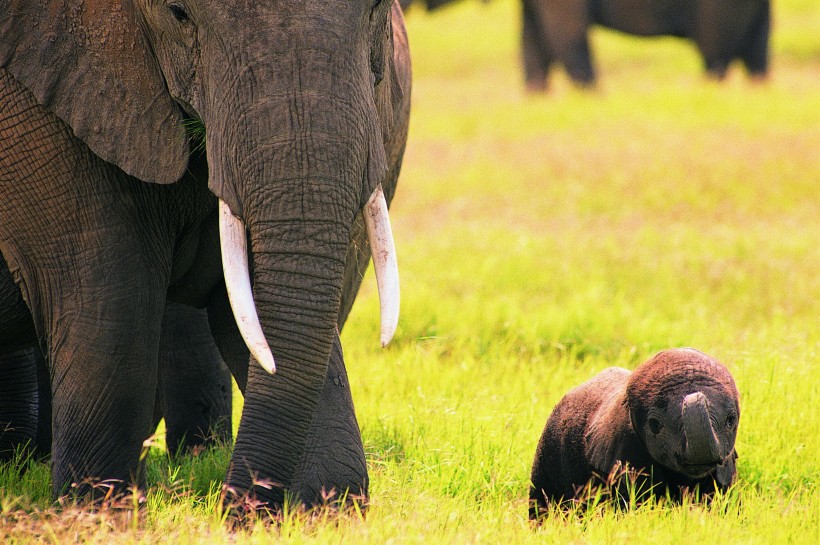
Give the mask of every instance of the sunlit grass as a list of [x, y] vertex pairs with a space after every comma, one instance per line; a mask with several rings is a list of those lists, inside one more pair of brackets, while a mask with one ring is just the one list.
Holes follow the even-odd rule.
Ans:
[[[402, 316], [397, 337], [387, 350], [378, 349], [378, 304], [373, 278], [368, 276], [342, 338], [370, 470], [372, 500], [365, 516], [291, 516], [279, 525], [256, 524], [232, 536], [220, 518], [219, 488], [230, 453], [225, 449], [172, 463], [158, 447], [148, 456], [149, 489], [136, 523], [109, 515], [50, 510], [48, 469], [33, 463], [22, 477], [8, 468], [0, 471], [0, 540], [120, 542], [261, 543], [274, 539], [286, 543], [696, 543], [712, 541], [767, 544], [820, 542], [820, 396], [818, 355], [820, 303], [820, 42], [820, 6], [812, 0], [775, 1], [772, 79], [764, 85], [751, 85], [737, 66], [723, 86], [705, 81], [694, 46], [675, 39], [639, 40], [596, 29], [593, 38], [601, 85], [595, 94], [575, 91], [560, 71], [554, 74], [551, 95], [537, 98], [523, 94], [518, 56], [518, 4], [511, 0], [469, 2], [431, 14], [411, 10], [408, 25], [416, 75], [411, 133], [400, 185], [392, 210], [402, 277]], [[565, 392], [610, 364], [632, 368], [662, 348], [692, 345], [722, 360], [734, 374], [742, 396], [737, 487], [710, 505], [651, 503], [624, 514], [602, 505], [591, 512], [552, 516], [537, 529], [526, 520], [527, 485], [534, 448], [550, 410]]]

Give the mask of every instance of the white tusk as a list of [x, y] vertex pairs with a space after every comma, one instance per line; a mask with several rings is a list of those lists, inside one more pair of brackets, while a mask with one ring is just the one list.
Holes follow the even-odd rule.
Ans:
[[390, 224], [387, 205], [381, 184], [374, 191], [368, 200], [363, 211], [377, 282], [380, 301], [381, 331], [381, 346], [385, 347], [392, 339], [397, 327], [399, 315], [400, 298], [398, 268], [394, 241]]
[[233, 215], [228, 205], [219, 199], [219, 224], [223, 270], [229, 300], [239, 330], [254, 359], [267, 371], [272, 374], [276, 371], [274, 359], [262, 329], [254, 303], [250, 279], [248, 262], [246, 232], [245, 226], [241, 219]]

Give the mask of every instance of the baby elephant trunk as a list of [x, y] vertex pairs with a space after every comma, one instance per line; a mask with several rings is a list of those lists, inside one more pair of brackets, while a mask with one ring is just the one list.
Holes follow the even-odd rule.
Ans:
[[709, 410], [706, 396], [699, 391], [686, 396], [683, 401], [682, 408], [682, 419], [686, 442], [685, 451], [685, 462], [692, 465], [714, 465], [719, 464], [722, 458], [720, 454], [720, 442], [716, 435], [709, 416]]

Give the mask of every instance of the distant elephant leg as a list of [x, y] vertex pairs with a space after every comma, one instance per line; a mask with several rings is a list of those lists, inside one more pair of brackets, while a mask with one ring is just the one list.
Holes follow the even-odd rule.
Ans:
[[588, 28], [592, 22], [585, 3], [551, 2], [542, 0], [533, 4], [542, 28], [544, 29], [550, 49], [555, 57], [564, 67], [567, 73], [576, 85], [589, 86], [594, 85], [595, 77], [595, 72], [592, 64], [588, 36]]
[[729, 65], [733, 58], [737, 42], [742, 37], [737, 31], [741, 23], [735, 20], [739, 16], [725, 11], [719, 2], [703, 2], [698, 5], [695, 15], [695, 25], [693, 38], [703, 59], [706, 74], [708, 78], [719, 81], [723, 80], [727, 74]]
[[725, 78], [728, 71], [728, 60], [724, 59], [706, 59], [705, 57], [704, 62], [706, 71], [708, 78], [718, 81], [722, 81]]
[[158, 399], [166, 424], [166, 443], [170, 453], [175, 454], [179, 451], [216, 442], [228, 443], [231, 439], [232, 384], [230, 372], [223, 362], [211, 335], [206, 311], [169, 301], [166, 305], [161, 336], [158, 369]]
[[768, 52], [768, 45], [771, 23], [769, 10], [767, 9], [760, 13], [745, 39], [742, 41], [738, 56], [744, 64], [748, 72], [752, 77], [761, 78], [765, 78], [767, 74], [769, 57]]
[[547, 82], [548, 72], [553, 59], [551, 51], [544, 35], [543, 27], [531, 5], [526, 0], [522, 2], [523, 14], [522, 39], [522, 52], [526, 86], [527, 90], [531, 92], [541, 92], [546, 90], [548, 86]]
[[564, 65], [567, 72], [571, 79], [577, 84], [584, 86], [591, 86], [595, 80], [595, 76], [591, 61], [591, 57], [588, 38], [585, 32], [584, 35], [578, 37], [564, 45], [558, 52], [558, 56]]
[[339, 337], [337, 333], [331, 353], [327, 374], [308, 437], [307, 448], [299, 463], [294, 481], [294, 490], [298, 490], [300, 499], [310, 506], [336, 500], [345, 495], [362, 499], [366, 498], [368, 490], [368, 476], [360, 429], [356, 418]]

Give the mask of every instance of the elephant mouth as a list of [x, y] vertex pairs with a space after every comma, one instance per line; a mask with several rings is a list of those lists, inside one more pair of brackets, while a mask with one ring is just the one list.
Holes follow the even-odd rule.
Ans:
[[678, 466], [682, 469], [683, 473], [694, 478], [700, 478], [706, 476], [717, 468], [722, 465], [723, 461], [722, 460], [704, 464], [702, 463], [697, 464], [689, 463], [679, 454], [676, 454], [675, 458]]
[[716, 469], [719, 464], [707, 465], [697, 464], [699, 465], [692, 464], [683, 466], [688, 474], [697, 477], [701, 477], [706, 475], [710, 473]]
[[[275, 361], [263, 331], [253, 299], [248, 260], [246, 229], [243, 221], [232, 213], [227, 203], [219, 199], [220, 232], [223, 272], [231, 307], [239, 330], [254, 359], [267, 371], [272, 374], [276, 371]], [[400, 304], [398, 270], [394, 241], [385, 198], [381, 184], [375, 189], [362, 210], [372, 255], [380, 300], [381, 326], [381, 346], [385, 347], [391, 340], [397, 328]]]

